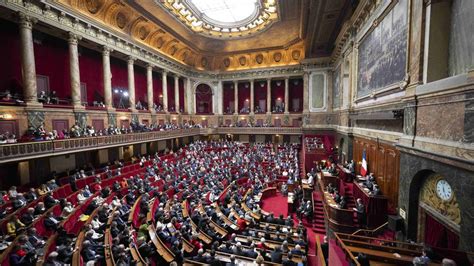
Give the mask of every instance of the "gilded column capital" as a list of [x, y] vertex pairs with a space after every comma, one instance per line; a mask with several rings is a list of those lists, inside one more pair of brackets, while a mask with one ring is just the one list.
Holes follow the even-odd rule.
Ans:
[[35, 18], [33, 18], [26, 14], [22, 12], [20, 12], [18, 13], [19, 19], [19, 24], [21, 28], [30, 29], [30, 31], [33, 27], [33, 23], [34, 25], [37, 21], [37, 19]]

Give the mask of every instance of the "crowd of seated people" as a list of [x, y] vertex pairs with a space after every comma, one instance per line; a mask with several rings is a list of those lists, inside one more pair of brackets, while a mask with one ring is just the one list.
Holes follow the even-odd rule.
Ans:
[[280, 105], [275, 105], [273, 108], [273, 113], [283, 113], [285, 109], [285, 103], [281, 103]]
[[39, 103], [48, 104], [59, 104], [60, 102], [60, 100], [56, 92], [56, 91], [52, 90], [49, 94], [44, 91], [42, 91], [38, 94], [37, 98]]
[[65, 129], [61, 131], [55, 130], [48, 132], [45, 129], [44, 125], [41, 125], [36, 128], [30, 127], [18, 141], [16, 136], [7, 132], [0, 135], [0, 144], [7, 144], [19, 142], [44, 141], [67, 139], [71, 138], [90, 137], [136, 133], [156, 131], [163, 131], [194, 128], [201, 128], [202, 126], [193, 122], [189, 123], [178, 124], [166, 122], [162, 124], [151, 124], [149, 125], [141, 123], [131, 122], [129, 127], [124, 126], [118, 127], [111, 125], [107, 128], [102, 130], [97, 130], [91, 125], [86, 126], [85, 128], [81, 128], [78, 124], [73, 125], [69, 130]]
[[[179, 263], [186, 259], [218, 264], [218, 254], [225, 253], [233, 258], [244, 257], [257, 261], [288, 262], [295, 258], [305, 261], [307, 246], [305, 229], [301, 226], [297, 227], [291, 217], [276, 217], [263, 215], [256, 198], [269, 183], [278, 182], [283, 172], [291, 170], [294, 175], [288, 175], [288, 179], [294, 179], [299, 175], [298, 152], [293, 146], [287, 145], [275, 152], [270, 146], [259, 144], [252, 147], [234, 142], [202, 142], [198, 141], [177, 152], [172, 159], [163, 160], [158, 155], [138, 158], [136, 162], [141, 166], [142, 175], [135, 175], [113, 183], [110, 187], [101, 187], [100, 178], [90, 187], [86, 186], [77, 192], [78, 205], [89, 204], [83, 214], [92, 215], [97, 210], [93, 220], [83, 230], [85, 236], [80, 253], [85, 262], [91, 261], [104, 262], [104, 227], [111, 220], [110, 230], [112, 235], [112, 253], [115, 261], [128, 265], [135, 263], [130, 259], [130, 244], [135, 245], [142, 256], [150, 260], [161, 261], [151, 241], [149, 231], [151, 225], [156, 225], [156, 236], [168, 246], [174, 255], [174, 260]], [[22, 227], [28, 229], [27, 223], [37, 215], [44, 215], [44, 226], [58, 234], [65, 235], [61, 243], [56, 243], [56, 249], [45, 255], [45, 263], [67, 263], [64, 254], [71, 254], [75, 251], [72, 244], [67, 249], [63, 247], [72, 241], [74, 237], [62, 232], [61, 221], [71, 214], [71, 205], [61, 197], [57, 199], [46, 193], [42, 206], [35, 215], [36, 210], [29, 210], [24, 219], [12, 220], [11, 224], [15, 226], [15, 237], [23, 235]], [[21, 265], [18, 260], [25, 261], [27, 256], [38, 257], [43, 255], [35, 250], [30, 256], [27, 250], [23, 250], [23, 242], [17, 241], [10, 257], [11, 265]], [[137, 238], [126, 221], [131, 208], [139, 198], [140, 216], [143, 220], [136, 228]], [[148, 203], [156, 200], [160, 203], [152, 213], [153, 223], [146, 221], [146, 214], [151, 211]], [[121, 175], [117, 167], [117, 172], [105, 167], [103, 175], [106, 180]], [[59, 204], [63, 207], [58, 215], [48, 209]], [[183, 244], [186, 241], [192, 244], [192, 251], [183, 251]], [[151, 181], [162, 181], [165, 186], [157, 187], [151, 186]], [[215, 230], [215, 226], [224, 228], [229, 234], [223, 234]], [[85, 178], [85, 172], [78, 171], [75, 178]], [[209, 244], [201, 239], [203, 235], [210, 238]], [[125, 195], [118, 192], [125, 188], [129, 189]], [[38, 237], [38, 244], [43, 243], [46, 239]], [[13, 187], [8, 193], [17, 196]], [[183, 209], [183, 200], [189, 205]], [[262, 219], [256, 219], [254, 215], [259, 215]], [[92, 197], [91, 203], [84, 203]], [[172, 191], [171, 196], [166, 192]]]
[[20, 94], [16, 93], [13, 94], [9, 91], [11, 90], [5, 90], [4, 92], [0, 94], [0, 103], [11, 103], [20, 104], [24, 103], [24, 102]]
[[317, 137], [306, 137], [305, 136], [304, 141], [305, 148], [307, 152], [311, 152], [317, 149], [322, 149], [324, 148], [324, 144], [321, 138]]

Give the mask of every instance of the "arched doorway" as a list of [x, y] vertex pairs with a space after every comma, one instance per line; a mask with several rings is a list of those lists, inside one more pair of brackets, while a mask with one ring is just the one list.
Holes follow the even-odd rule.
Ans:
[[196, 113], [199, 114], [212, 114], [212, 107], [213, 101], [212, 103], [213, 92], [211, 87], [207, 84], [199, 84], [196, 88], [195, 93]]

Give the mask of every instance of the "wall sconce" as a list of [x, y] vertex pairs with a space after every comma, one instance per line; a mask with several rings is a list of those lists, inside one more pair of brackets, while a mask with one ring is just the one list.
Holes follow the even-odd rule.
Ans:
[[299, 80], [294, 80], [293, 83], [296, 87], [299, 83]]
[[264, 82], [260, 82], [260, 87], [262, 87], [263, 88], [265, 84]]
[[159, 98], [163, 98], [163, 95], [161, 94], [160, 93]]
[[208, 119], [205, 117], [202, 118], [203, 121]]
[[281, 101], [281, 98], [279, 97], [276, 99], [279, 101]]
[[174, 120], [174, 121], [178, 119], [175, 117], [173, 117], [172, 120]]
[[247, 83], [243, 86], [245, 86], [245, 88], [249, 88], [249, 84]]
[[244, 100], [247, 102], [250, 100], [248, 99]]
[[276, 84], [277, 86], [281, 86], [281, 81], [277, 81]]

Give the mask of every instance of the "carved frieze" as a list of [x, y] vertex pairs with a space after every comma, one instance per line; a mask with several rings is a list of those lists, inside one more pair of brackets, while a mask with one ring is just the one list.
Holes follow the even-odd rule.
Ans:
[[28, 127], [38, 128], [39, 126], [44, 125], [45, 119], [45, 112], [41, 111], [27, 111]]

